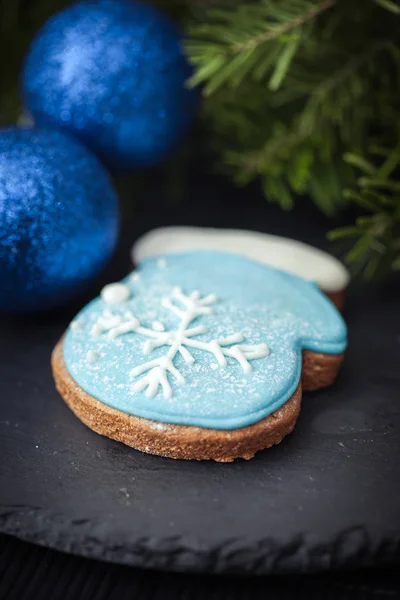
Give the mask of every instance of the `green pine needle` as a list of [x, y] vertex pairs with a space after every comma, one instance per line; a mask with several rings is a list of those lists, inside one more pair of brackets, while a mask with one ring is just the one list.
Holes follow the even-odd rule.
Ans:
[[[366, 279], [374, 279], [379, 273], [381, 268], [388, 267], [394, 270], [398, 270], [400, 263], [400, 187], [399, 182], [390, 179], [390, 175], [396, 172], [400, 166], [400, 156], [397, 146], [393, 151], [387, 150], [382, 165], [375, 165], [362, 157], [352, 154], [347, 154], [346, 159], [359, 166], [365, 173], [366, 169], [371, 176], [358, 178], [358, 190], [347, 190], [346, 194], [348, 198], [372, 214], [361, 216], [356, 219], [355, 225], [349, 226], [331, 231], [328, 235], [329, 239], [334, 240], [349, 237], [358, 239], [345, 258], [346, 262], [357, 271], [362, 271]], [[384, 191], [376, 193], [377, 187]]]
[[[396, 244], [399, 239], [399, 174], [400, 71], [400, 12], [398, 3], [390, 0], [364, 0], [362, 11], [357, 3], [315, 0], [263, 0], [241, 3], [237, 0], [226, 0], [219, 8], [196, 11], [188, 26], [187, 50], [196, 70], [190, 83], [201, 83], [205, 97], [203, 117], [209, 129], [220, 169], [241, 186], [259, 177], [266, 198], [288, 211], [302, 195], [309, 195], [322, 212], [330, 217], [351, 202], [369, 214], [357, 219], [356, 223], [330, 233], [330, 239], [348, 238], [356, 240], [346, 259], [355, 271], [362, 272], [368, 278], [374, 277], [385, 262], [398, 269]], [[363, 150], [369, 146], [372, 150], [367, 157]]]

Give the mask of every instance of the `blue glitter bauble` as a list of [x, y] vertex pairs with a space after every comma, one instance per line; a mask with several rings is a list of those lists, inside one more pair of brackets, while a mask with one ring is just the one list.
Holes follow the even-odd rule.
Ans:
[[117, 199], [107, 173], [96, 157], [77, 141], [62, 133], [57, 131], [13, 128], [0, 131], [0, 309], [23, 311], [42, 309], [63, 303], [83, 288], [89, 279], [98, 273], [111, 255], [117, 240], [119, 217]]
[[197, 92], [188, 90], [184, 83], [192, 71], [182, 51], [181, 38], [172, 21], [152, 6], [123, 0], [98, 0], [94, 2], [88, 0], [73, 5], [53, 17], [47, 22], [34, 41], [26, 59], [22, 80], [22, 89], [25, 104], [37, 123], [48, 125], [66, 130], [78, 137], [112, 167], [122, 169], [143, 165], [152, 165], [162, 160], [180, 139], [192, 120], [197, 102]]

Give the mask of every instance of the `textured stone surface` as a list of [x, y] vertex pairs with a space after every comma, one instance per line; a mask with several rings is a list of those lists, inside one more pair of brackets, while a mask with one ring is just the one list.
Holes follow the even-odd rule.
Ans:
[[[0, 531], [65, 551], [133, 565], [190, 571], [265, 573], [303, 571], [400, 561], [400, 316], [398, 308], [398, 285], [392, 283], [371, 290], [351, 289], [344, 314], [349, 326], [349, 348], [336, 386], [327, 390], [306, 394], [296, 431], [278, 446], [260, 453], [254, 459], [230, 464], [183, 462], [144, 455], [91, 432], [73, 416], [54, 389], [49, 362], [51, 350], [77, 309], [77, 304], [66, 311], [29, 319], [0, 319]], [[311, 229], [307, 219], [296, 218], [293, 230], [275, 227], [273, 233], [293, 234], [303, 226], [301, 239], [318, 240], [318, 227]], [[265, 204], [255, 206], [247, 222], [233, 206], [229, 226], [256, 227]], [[132, 227], [121, 246], [125, 262], [112, 266], [110, 280], [118, 280], [129, 266], [128, 249], [135, 234]], [[162, 212], [157, 223], [142, 219], [141, 228], [162, 224]], [[217, 201], [211, 194], [202, 210], [210, 210]], [[188, 205], [186, 223], [197, 222]], [[217, 216], [212, 222], [198, 219], [198, 224], [221, 224]]]
[[243, 577], [187, 574], [138, 569], [127, 566], [86, 559], [33, 545], [9, 536], [0, 535], [0, 598], [12, 598], [28, 600], [48, 600], [59, 599], [87, 600], [91, 598], [106, 600], [132, 599], [139, 600], [202, 600], [211, 598], [221, 600], [283, 600], [319, 600], [326, 597], [330, 600], [396, 600], [400, 581], [398, 570], [395, 565], [388, 568], [333, 571], [308, 575], [295, 575]]

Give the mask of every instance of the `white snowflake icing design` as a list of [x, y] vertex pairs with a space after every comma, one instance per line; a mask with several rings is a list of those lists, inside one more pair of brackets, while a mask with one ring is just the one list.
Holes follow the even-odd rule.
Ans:
[[203, 325], [189, 327], [193, 320], [201, 316], [213, 314], [211, 306], [218, 301], [217, 297], [213, 294], [202, 297], [198, 291], [193, 291], [190, 295], [186, 295], [179, 287], [172, 289], [172, 299], [166, 297], [162, 301], [162, 305], [177, 315], [180, 319], [180, 325], [176, 330], [166, 331], [160, 326], [155, 326], [151, 329], [142, 326], [139, 320], [132, 313], [127, 312], [122, 315], [115, 315], [108, 308], [94, 325], [91, 332], [92, 336], [96, 337], [106, 332], [111, 340], [128, 333], [134, 333], [149, 338], [143, 345], [143, 354], [150, 354], [154, 349], [164, 346], [169, 346], [168, 351], [163, 356], [146, 362], [133, 368], [129, 374], [134, 378], [144, 375], [134, 383], [134, 390], [138, 392], [145, 390], [147, 398], [154, 398], [161, 387], [165, 398], [171, 398], [173, 394], [171, 385], [168, 377], [172, 376], [178, 385], [184, 384], [186, 380], [174, 364], [174, 360], [179, 352], [187, 365], [194, 365], [195, 359], [188, 348], [194, 348], [213, 354], [218, 364], [216, 368], [223, 368], [227, 366], [226, 356], [235, 359], [240, 365], [246, 374], [251, 373], [252, 367], [249, 361], [266, 357], [269, 353], [269, 347], [264, 343], [253, 345], [243, 345], [244, 337], [242, 333], [235, 333], [223, 338], [214, 339], [208, 342], [197, 340], [195, 337], [208, 332], [208, 328]]

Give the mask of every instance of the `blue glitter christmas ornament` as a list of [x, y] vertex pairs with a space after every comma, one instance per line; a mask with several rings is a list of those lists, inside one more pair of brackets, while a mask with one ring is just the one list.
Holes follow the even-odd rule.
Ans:
[[125, 169], [142, 165], [153, 165], [163, 159], [180, 139], [191, 123], [197, 102], [197, 92], [189, 90], [184, 84], [192, 71], [182, 51], [181, 38], [172, 21], [155, 7], [126, 0], [87, 0], [73, 5], [57, 14], [47, 22], [34, 41], [26, 59], [22, 79], [22, 88], [25, 105], [37, 123], [59, 128], [74, 134], [114, 168]]
[[119, 221], [117, 199], [107, 173], [96, 157], [77, 141], [58, 131], [11, 128], [0, 132], [0, 309], [18, 311], [43, 309], [63, 303], [83, 288], [89, 279], [98, 273], [110, 256], [116, 243]]

